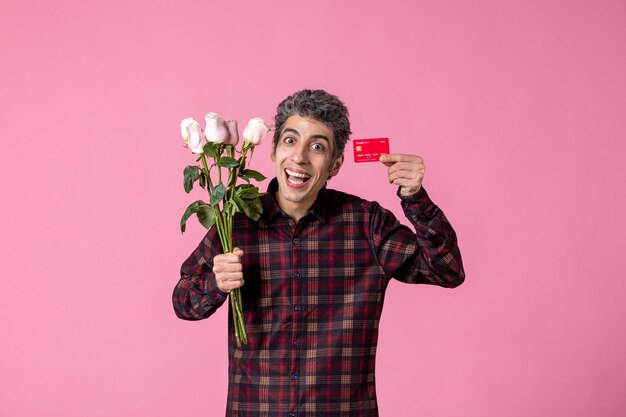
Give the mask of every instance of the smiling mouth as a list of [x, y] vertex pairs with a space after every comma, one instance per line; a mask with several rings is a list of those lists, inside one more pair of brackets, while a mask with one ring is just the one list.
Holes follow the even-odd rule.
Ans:
[[298, 185], [303, 184], [308, 181], [311, 177], [310, 175], [304, 173], [293, 171], [289, 169], [285, 169], [285, 173], [289, 182], [295, 185]]

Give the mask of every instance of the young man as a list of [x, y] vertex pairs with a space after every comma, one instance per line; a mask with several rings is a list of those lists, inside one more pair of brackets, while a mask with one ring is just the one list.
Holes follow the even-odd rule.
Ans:
[[405, 214], [417, 233], [400, 224], [391, 213], [377, 204], [325, 187], [327, 180], [338, 173], [344, 160], [343, 150], [350, 133], [347, 109], [338, 98], [323, 91], [302, 90], [287, 98], [278, 106], [271, 157], [276, 167], [276, 174], [263, 201], [264, 212], [257, 223], [242, 215], [235, 219], [233, 234], [236, 248], [233, 253], [223, 254], [214, 227], [181, 267], [181, 279], [174, 290], [173, 301], [176, 313], [182, 319], [197, 320], [209, 317], [223, 304], [231, 290], [241, 287], [248, 343], [238, 349], [229, 319], [229, 389], [226, 416], [378, 416], [374, 371], [379, 322], [386, 288], [392, 277], [404, 282], [433, 284], [445, 287], [456, 287], [464, 281], [464, 273], [455, 233], [440, 209], [430, 200], [422, 185], [425, 168], [421, 158], [413, 155], [390, 154], [380, 158], [388, 168], [389, 182], [398, 186], [398, 195]]

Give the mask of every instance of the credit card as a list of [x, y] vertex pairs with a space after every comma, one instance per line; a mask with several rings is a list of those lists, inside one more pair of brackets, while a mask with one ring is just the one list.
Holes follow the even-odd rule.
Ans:
[[353, 140], [354, 158], [355, 162], [372, 162], [379, 161], [379, 157], [383, 154], [389, 154], [389, 138], [372, 138], [370, 139], [359, 139]]

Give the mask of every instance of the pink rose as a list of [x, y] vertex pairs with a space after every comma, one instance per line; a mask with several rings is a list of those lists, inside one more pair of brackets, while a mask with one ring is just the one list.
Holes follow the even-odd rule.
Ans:
[[181, 131], [184, 142], [187, 147], [194, 153], [198, 154], [203, 152], [203, 147], [208, 142], [201, 128], [199, 123], [192, 118], [185, 118], [181, 123]]
[[205, 117], [206, 125], [205, 130], [205, 134], [208, 141], [220, 144], [225, 142], [229, 139], [230, 133], [227, 125], [223, 118], [222, 118], [216, 113], [210, 112]]
[[261, 118], [255, 117], [249, 121], [242, 134], [244, 141], [248, 142], [255, 146], [260, 144], [263, 138], [270, 130], [270, 129]]
[[224, 143], [229, 145], [236, 146], [239, 140], [238, 128], [236, 120], [229, 120], [225, 122], [229, 133], [229, 137]]

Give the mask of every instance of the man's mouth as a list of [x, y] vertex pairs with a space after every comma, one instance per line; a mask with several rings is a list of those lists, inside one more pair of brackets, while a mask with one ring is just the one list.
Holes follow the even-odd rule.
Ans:
[[290, 169], [285, 169], [287, 180], [289, 182], [292, 184], [297, 185], [303, 184], [308, 181], [311, 177], [311, 176], [305, 173], [299, 172], [294, 171]]

